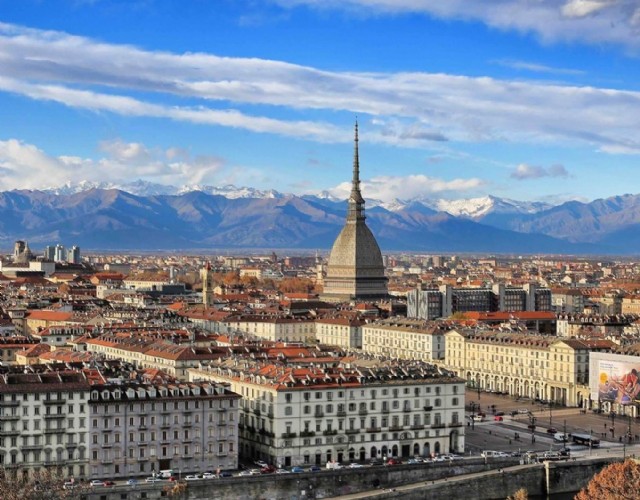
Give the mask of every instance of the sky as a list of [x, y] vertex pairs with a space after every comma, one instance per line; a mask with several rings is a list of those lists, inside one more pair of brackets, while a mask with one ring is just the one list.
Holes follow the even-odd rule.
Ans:
[[362, 189], [365, 197], [383, 200], [423, 198], [463, 199], [490, 195], [518, 200], [557, 203], [573, 199], [584, 201], [640, 191], [640, 2], [634, 0], [22, 0], [0, 0], [0, 190], [46, 188], [83, 181], [120, 183], [138, 180], [171, 185], [236, 185], [299, 194], [325, 192], [346, 197], [352, 166], [354, 122], [359, 122]]

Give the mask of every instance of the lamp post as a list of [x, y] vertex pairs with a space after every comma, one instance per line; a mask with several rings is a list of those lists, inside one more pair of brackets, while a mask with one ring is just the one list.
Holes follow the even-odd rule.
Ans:
[[471, 427], [473, 431], [474, 429], [474, 425], [475, 421], [474, 416], [475, 418], [475, 410], [476, 404], [475, 402], [471, 402], [470, 404], [471, 408]]
[[530, 415], [530, 422], [531, 436], [531, 440], [532, 444], [535, 443], [535, 435], [534, 430], [535, 432], [535, 427], [536, 417], [532, 415]]
[[552, 412], [553, 400], [550, 400], [549, 403], [549, 426], [550, 428], [553, 427], [552, 424]]

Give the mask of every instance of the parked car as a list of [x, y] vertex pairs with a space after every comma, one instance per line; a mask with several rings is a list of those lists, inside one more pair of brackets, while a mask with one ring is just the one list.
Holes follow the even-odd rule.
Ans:
[[359, 463], [354, 462], [348, 465], [349, 468], [360, 468], [364, 467], [363, 465]]
[[498, 421], [500, 422], [504, 420], [502, 416], [497, 415], [495, 416], [494, 417], [494, 421]]
[[298, 466], [293, 466], [291, 470], [292, 473], [300, 473], [304, 472], [304, 470], [303, 468]]
[[127, 480], [127, 485], [132, 486], [136, 486], [138, 483], [139, 482], [135, 479], [132, 478]]
[[202, 478], [205, 479], [212, 479], [216, 478], [216, 475], [213, 473], [210, 472], [206, 472], [202, 474]]
[[269, 465], [265, 462], [261, 460], [258, 460], [254, 462], [254, 465], [259, 466], [257, 467], [262, 468], [267, 466]]
[[547, 428], [546, 432], [549, 434], [556, 434], [558, 432], [556, 428], [552, 427], [548, 428]]
[[239, 476], [243, 476], [244, 477], [253, 475], [250, 470], [244, 470], [239, 473]]
[[187, 481], [193, 481], [201, 479], [196, 475], [188, 475], [184, 478], [186, 482]]
[[398, 459], [396, 458], [389, 458], [386, 463], [387, 466], [399, 465], [403, 463]]
[[420, 460], [415, 458], [410, 458], [407, 462], [407, 464], [418, 464], [422, 463], [422, 462], [421, 458]]
[[292, 472], [290, 471], [282, 468], [278, 468], [275, 472], [277, 473], [275, 474], [288, 474]]
[[263, 474], [268, 474], [275, 473], [277, 469], [276, 468], [276, 467], [272, 465], [268, 465], [262, 468], [261, 467], [260, 473]]
[[163, 482], [163, 479], [153, 476], [151, 477], [147, 477], [145, 480], [146, 483], [152, 483]]
[[233, 477], [233, 474], [229, 471], [222, 471], [216, 476], [219, 478], [228, 478]]
[[320, 466], [314, 465], [315, 466], [311, 466], [308, 470], [310, 472], [320, 472], [322, 470]]
[[370, 461], [370, 465], [375, 466], [383, 465], [383, 460], [380, 458], [372, 458]]
[[89, 483], [91, 487], [98, 487], [103, 486], [104, 481], [100, 480], [93, 480]]
[[114, 482], [110, 480], [107, 480], [103, 481], [103, 486], [108, 487], [115, 486], [115, 482]]

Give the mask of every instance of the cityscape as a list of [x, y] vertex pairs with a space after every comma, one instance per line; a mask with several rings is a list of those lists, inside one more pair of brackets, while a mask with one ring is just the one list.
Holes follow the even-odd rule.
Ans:
[[71, 0], [0, 2], [0, 234], [0, 500], [277, 499], [499, 499], [640, 499], [640, 196], [636, 192], [640, 93], [636, 81], [640, 9], [632, 2], [612, 0], [502, 0], [495, 2], [253, 0], [226, 2]]

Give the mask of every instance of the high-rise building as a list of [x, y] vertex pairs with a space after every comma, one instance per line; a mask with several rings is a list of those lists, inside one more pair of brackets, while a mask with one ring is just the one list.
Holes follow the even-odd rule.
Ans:
[[80, 251], [80, 247], [75, 245], [69, 250], [69, 251], [67, 255], [68, 259], [68, 262], [74, 264], [80, 264], [81, 260]]
[[67, 253], [65, 248], [63, 245], [57, 244], [55, 248], [54, 261], [58, 262], [62, 262], [66, 261], [66, 253]]
[[387, 280], [385, 276], [382, 255], [375, 238], [365, 222], [364, 206], [365, 202], [360, 192], [358, 137], [358, 126], [356, 121], [355, 132], [352, 187], [348, 203], [348, 210], [345, 225], [335, 241], [330, 254], [324, 285], [323, 299], [331, 301], [349, 301], [355, 299], [373, 300], [388, 297]]
[[55, 257], [55, 247], [50, 245], [45, 247], [44, 253], [43, 255], [45, 260], [54, 261]]

